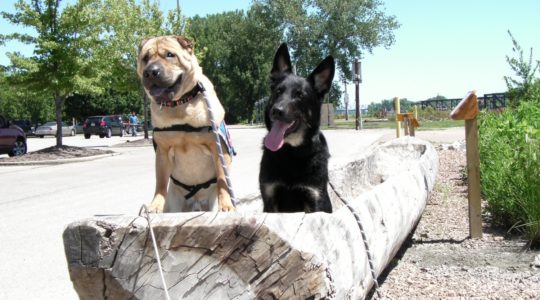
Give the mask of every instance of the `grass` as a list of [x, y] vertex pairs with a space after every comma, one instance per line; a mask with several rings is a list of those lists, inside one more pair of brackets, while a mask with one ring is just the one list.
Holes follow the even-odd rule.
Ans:
[[434, 192], [439, 193], [442, 195], [442, 202], [443, 204], [447, 204], [449, 201], [450, 195], [452, 191], [452, 189], [450, 185], [449, 184], [436, 182], [434, 188]]
[[[464, 127], [464, 121], [457, 121], [447, 119], [449, 120], [443, 120], [435, 121], [427, 120], [425, 121], [419, 120], [420, 126], [417, 130], [432, 130], [449, 128], [456, 127]], [[395, 121], [376, 121], [369, 119], [363, 122], [363, 129], [395, 129], [396, 125]], [[355, 118], [351, 118], [348, 120], [340, 119], [336, 119], [334, 125], [329, 127], [323, 122], [320, 126], [324, 129], [355, 129]]]

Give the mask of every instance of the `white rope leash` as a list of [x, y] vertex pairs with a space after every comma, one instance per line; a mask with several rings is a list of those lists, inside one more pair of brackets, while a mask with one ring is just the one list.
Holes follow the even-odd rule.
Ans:
[[357, 213], [353, 208], [341, 195], [336, 189], [333, 184], [329, 180], [329, 185], [339, 198], [349, 210], [353, 215], [357, 223], [360, 230], [367, 256], [371, 275], [373, 279], [376, 292], [379, 299], [384, 299], [380, 290], [377, 278], [374, 267], [373, 259], [371, 253], [363, 227], [361, 223], [360, 218]]
[[229, 171], [224, 159], [223, 152], [219, 132], [219, 128], [216, 123], [214, 113], [211, 104], [210, 97], [201, 82], [200, 84], [203, 92], [203, 95], [206, 101], [212, 128], [215, 138], [216, 145], [218, 150], [218, 155], [224, 172], [229, 193], [233, 206], [236, 206], [236, 198], [232, 186], [232, 182], [230, 178]]
[[[148, 211], [148, 207], [144, 204], [143, 204], [139, 212], [139, 216], [143, 217], [147, 220], [150, 233], [156, 258], [161, 279], [163, 287], [165, 294], [165, 298], [166, 300], [170, 300], [170, 298], [167, 285], [165, 279], [161, 263], [161, 260], [158, 249], [157, 244], [154, 233], [151, 223], [150, 218]], [[144, 210], [145, 216], [140, 215]]]
[[[229, 193], [232, 202], [235, 207], [236, 205], [234, 192], [232, 188], [232, 182], [230, 178], [227, 166], [223, 155], [223, 151], [220, 138], [219, 132], [219, 128], [215, 121], [215, 115], [214, 115], [208, 93], [207, 92], [204, 87], [200, 84], [203, 94], [207, 104], [210, 119], [212, 128], [215, 138], [216, 145], [218, 150], [218, 154], [221, 164], [223, 168]], [[143, 204], [139, 212], [139, 216], [144, 217], [147, 221], [153, 245], [153, 247], [156, 257], [157, 264], [164, 291], [166, 300], [170, 300], [170, 297], [164, 275], [158, 248], [150, 218], [147, 205]], [[143, 211], [145, 215], [142, 215]]]

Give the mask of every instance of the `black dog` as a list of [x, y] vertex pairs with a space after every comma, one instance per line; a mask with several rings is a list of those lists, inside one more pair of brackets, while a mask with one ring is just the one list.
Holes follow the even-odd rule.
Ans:
[[320, 211], [332, 213], [332, 206], [327, 192], [328, 176], [328, 162], [329, 154], [326, 141], [319, 129], [320, 123], [321, 106], [324, 96], [330, 89], [335, 70], [334, 59], [330, 56], [323, 60], [306, 79], [293, 74], [287, 44], [282, 44], [276, 53], [271, 72], [271, 95], [265, 110], [265, 123], [269, 132], [264, 140], [263, 154], [260, 168], [259, 181], [265, 212], [315, 212]]

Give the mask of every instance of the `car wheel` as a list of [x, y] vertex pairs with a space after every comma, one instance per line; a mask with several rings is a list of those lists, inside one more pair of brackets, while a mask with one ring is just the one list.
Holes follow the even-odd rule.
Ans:
[[19, 138], [15, 143], [15, 144], [11, 152], [7, 153], [10, 157], [23, 155], [27, 153], [27, 145], [24, 139], [23, 138]]
[[92, 134], [84, 134], [85, 139], [90, 139], [91, 135]]
[[100, 138], [104, 138], [106, 136], [101, 134], [99, 136]]
[[112, 134], [112, 131], [109, 127], [107, 130], [106, 136], [107, 138], [111, 138]]
[[44, 138], [44, 135], [38, 135], [39, 138]]

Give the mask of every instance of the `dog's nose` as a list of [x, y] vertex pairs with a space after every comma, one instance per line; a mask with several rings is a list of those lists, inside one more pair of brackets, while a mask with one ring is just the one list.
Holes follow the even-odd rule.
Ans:
[[145, 70], [143, 74], [145, 78], [158, 78], [160, 77], [160, 73], [161, 71], [159, 66], [155, 65], [149, 65]]
[[271, 114], [273, 118], [282, 118], [284, 116], [285, 112], [285, 108], [282, 106], [274, 106], [271, 111]]

